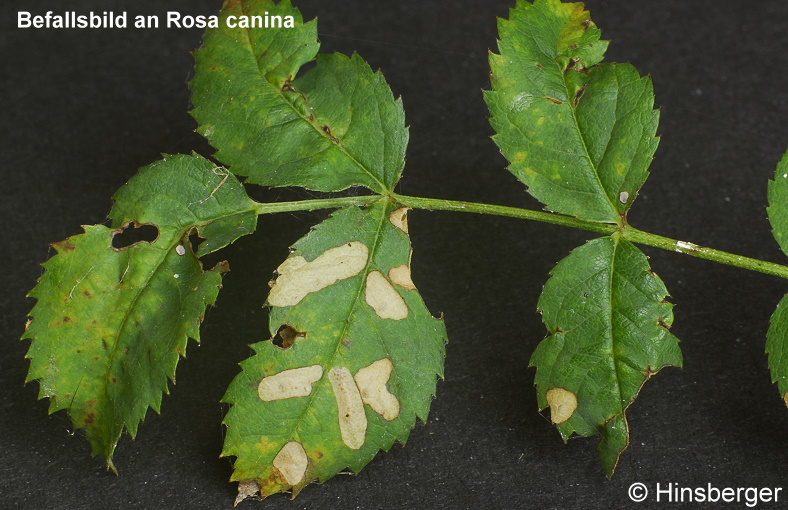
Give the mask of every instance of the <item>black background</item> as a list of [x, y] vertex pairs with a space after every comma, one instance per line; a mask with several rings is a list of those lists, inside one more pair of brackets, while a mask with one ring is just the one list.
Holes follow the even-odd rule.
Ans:
[[[634, 482], [700, 486], [785, 487], [788, 413], [768, 373], [764, 344], [770, 314], [788, 287], [781, 279], [644, 247], [676, 303], [674, 333], [682, 340], [685, 368], [668, 368], [650, 381], [628, 413], [633, 438], [612, 481], [605, 479], [595, 451], [598, 438], [562, 442], [546, 416], [538, 414], [529, 355], [546, 333], [534, 308], [550, 267], [594, 234], [525, 221], [442, 212], [412, 212], [413, 276], [432, 312], [445, 312], [449, 338], [446, 372], [426, 426], [417, 424], [407, 444], [378, 455], [358, 476], [338, 476], [321, 486], [308, 486], [293, 503], [282, 494], [244, 508], [631, 508], [626, 489]], [[268, 279], [294, 242], [327, 213], [280, 214], [260, 218], [259, 231], [222, 252], [232, 265], [216, 307], [208, 312], [200, 346], [192, 342], [160, 416], [150, 411], [135, 441], [123, 435], [114, 459], [121, 476], [107, 474], [100, 459], [91, 459], [83, 431], [73, 432], [65, 412], [47, 417], [47, 401], [36, 401], [38, 383], [24, 384], [27, 341], [19, 342], [32, 300], [24, 298], [42, 272], [39, 264], [54, 252], [47, 244], [81, 232], [79, 225], [101, 222], [109, 210], [111, 193], [162, 152], [211, 152], [188, 115], [191, 51], [200, 44], [200, 29], [16, 29], [16, 10], [126, 11], [130, 14], [213, 14], [220, 1], [71, 1], [34, 1], [3, 7], [0, 40], [2, 179], [0, 186], [0, 244], [3, 256], [0, 303], [0, 506], [27, 508], [229, 508], [234, 497], [230, 460], [218, 458], [223, 437], [221, 396], [254, 342], [267, 337], [264, 302]], [[586, 4], [610, 45], [607, 61], [629, 61], [654, 80], [662, 139], [650, 176], [628, 218], [638, 228], [740, 254], [784, 263], [765, 216], [766, 184], [788, 143], [787, 24], [788, 3], [783, 0], [740, 2], [665, 0], [659, 2], [591, 0]], [[488, 88], [487, 48], [495, 49], [495, 16], [506, 16], [510, 1], [299, 1], [305, 19], [319, 16], [322, 51], [358, 52], [375, 68], [382, 69], [395, 94], [403, 96], [411, 138], [399, 192], [540, 209], [508, 171], [492, 140], [480, 89]], [[250, 190], [258, 200], [288, 200], [312, 196], [292, 190]], [[660, 507], [651, 499], [640, 508]]]

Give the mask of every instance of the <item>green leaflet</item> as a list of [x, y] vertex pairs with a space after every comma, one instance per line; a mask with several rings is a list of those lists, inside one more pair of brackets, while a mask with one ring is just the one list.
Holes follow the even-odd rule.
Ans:
[[315, 478], [324, 481], [346, 467], [358, 472], [381, 449], [388, 450], [396, 440], [404, 443], [417, 417], [425, 421], [435, 390], [437, 376], [442, 376], [446, 336], [443, 321], [432, 318], [410, 278], [410, 246], [407, 230], [406, 208], [382, 199], [364, 210], [354, 207], [339, 210], [295, 244], [293, 253], [279, 268], [268, 299], [272, 340], [253, 344], [255, 355], [241, 363], [242, 371], [231, 384], [223, 401], [233, 404], [224, 421], [228, 428], [222, 455], [236, 457], [232, 479], [239, 481], [239, 500], [260, 490], [262, 497], [292, 488], [294, 495]]
[[94, 455], [101, 454], [113, 470], [112, 456], [124, 426], [134, 435], [149, 406], [158, 412], [168, 379], [173, 379], [179, 354], [184, 356], [188, 336], [199, 341], [199, 327], [206, 305], [215, 301], [227, 263], [204, 272], [188, 241], [194, 229], [205, 239], [199, 252], [213, 251], [254, 230], [257, 221], [254, 206], [235, 177], [195, 154], [191, 156], [164, 156], [164, 160], [144, 168], [115, 195], [116, 202], [110, 214], [116, 228], [132, 223], [153, 223], [158, 229], [158, 237], [152, 243], [140, 242], [119, 250], [112, 247], [112, 239], [118, 231], [99, 225], [85, 227], [85, 232], [53, 245], [58, 253], [42, 265], [47, 269], [29, 295], [38, 300], [30, 314], [33, 319], [23, 337], [33, 339], [26, 357], [31, 360], [27, 381], [40, 380], [40, 398], [50, 397], [50, 412], [67, 409], [75, 428], [85, 428]]
[[647, 170], [658, 144], [655, 134], [659, 115], [653, 108], [653, 89], [649, 77], [641, 77], [630, 64], [600, 64], [608, 42], [599, 40], [600, 32], [580, 3], [562, 3], [557, 0], [536, 0], [533, 4], [520, 0], [510, 12], [510, 20], [499, 19], [499, 54], [490, 53], [492, 90], [484, 93], [491, 115], [491, 123], [497, 134], [493, 138], [510, 163], [509, 170], [528, 187], [530, 193], [553, 211], [591, 221], [620, 223], [647, 177]]
[[553, 269], [541, 295], [538, 306], [550, 335], [542, 341], [532, 356], [530, 365], [536, 367], [536, 385], [540, 409], [550, 406], [552, 419], [565, 440], [574, 433], [586, 436], [603, 433], [599, 451], [603, 466], [608, 476], [612, 475], [621, 452], [628, 446], [629, 440], [625, 412], [649, 377], [666, 365], [682, 366], [682, 359], [677, 338], [667, 331], [673, 320], [672, 305], [665, 301], [667, 292], [661, 280], [650, 270], [645, 255], [631, 243], [613, 236], [594, 240], [576, 249]]
[[[408, 137], [401, 100], [396, 100], [380, 72], [374, 72], [357, 54], [349, 58], [340, 54], [317, 56], [317, 65], [300, 78], [295, 78], [300, 66], [314, 59], [318, 49], [316, 21], [303, 23], [300, 12], [285, 1], [226, 0], [218, 28], [206, 30], [203, 47], [195, 53], [195, 77], [190, 83], [194, 108], [192, 114], [199, 124], [198, 131], [209, 139], [217, 151], [216, 157], [230, 167], [235, 174], [248, 176], [247, 182], [270, 186], [296, 185], [319, 191], [336, 191], [360, 184], [381, 194], [392, 190], [401, 174]], [[294, 28], [227, 28], [226, 16], [264, 15], [293, 16]]]
[[788, 256], [788, 153], [787, 151], [777, 166], [774, 179], [768, 182], [768, 203], [767, 212], [774, 236], [784, 253]]
[[[535, 0], [533, 4], [520, 0], [507, 20], [499, 20], [499, 55], [490, 53], [492, 91], [485, 92], [497, 144], [510, 163], [509, 170], [528, 187], [528, 191], [550, 210], [585, 220], [625, 225], [626, 214], [644, 181], [658, 143], [655, 135], [659, 114], [653, 108], [652, 82], [627, 64], [600, 64], [607, 46], [581, 3], [562, 3], [557, 0]], [[671, 305], [663, 301], [668, 293], [659, 278], [650, 272], [646, 257], [630, 243], [616, 236], [594, 240], [581, 247], [557, 265], [540, 298], [539, 307], [550, 336], [540, 343], [530, 362], [537, 368], [536, 383], [540, 408], [550, 407], [553, 420], [566, 440], [574, 432], [587, 436], [601, 432], [600, 457], [609, 477], [630, 440], [624, 411], [633, 401], [646, 379], [665, 365], [681, 365], [677, 339], [666, 330], [672, 322]]]
[[[766, 349], [772, 380], [778, 384], [778, 390], [788, 406], [788, 317], [785, 313], [788, 309], [788, 294], [780, 302], [771, 318], [770, 325], [767, 335]], [[768, 199], [769, 205], [767, 212], [774, 236], [784, 253], [788, 255], [788, 154], [787, 152], [777, 166], [774, 179], [768, 183]]]
[[788, 407], [788, 294], [781, 300], [771, 318], [769, 329], [767, 333], [766, 352], [768, 355], [768, 362], [771, 373], [772, 382], [778, 384], [778, 389]]

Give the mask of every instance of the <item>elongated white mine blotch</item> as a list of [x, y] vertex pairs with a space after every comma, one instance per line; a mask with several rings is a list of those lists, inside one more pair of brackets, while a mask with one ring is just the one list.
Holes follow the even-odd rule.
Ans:
[[312, 384], [318, 381], [323, 376], [323, 369], [321, 365], [314, 365], [306, 367], [285, 370], [274, 375], [268, 376], [262, 379], [258, 386], [258, 395], [260, 399], [266, 402], [297, 397], [304, 397], [310, 395], [312, 390]]
[[365, 295], [365, 299], [368, 305], [372, 307], [380, 318], [385, 319], [401, 320], [408, 316], [408, 308], [403, 298], [380, 271], [372, 271], [367, 275]]
[[279, 307], [292, 306], [297, 304], [309, 294], [323, 289], [337, 282], [354, 276], [360, 273], [366, 266], [369, 254], [368, 246], [358, 241], [353, 241], [342, 245], [328, 249], [312, 261], [307, 261], [303, 256], [292, 256], [287, 258], [277, 269], [278, 276], [273, 285], [268, 297], [267, 303], [272, 306]]
[[359, 449], [364, 444], [367, 425], [367, 421], [360, 392], [349, 370], [344, 367], [335, 367], [329, 373], [329, 378], [337, 404], [338, 418], [341, 436], [344, 443], [351, 449]]

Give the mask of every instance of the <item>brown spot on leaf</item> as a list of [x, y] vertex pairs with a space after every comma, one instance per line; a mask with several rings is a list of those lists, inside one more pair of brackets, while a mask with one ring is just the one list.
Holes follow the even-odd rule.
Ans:
[[253, 481], [247, 481], [239, 482], [238, 489], [238, 493], [233, 506], [237, 506], [241, 502], [247, 498], [252, 497], [256, 497], [260, 490], [260, 487], [256, 481], [252, 480]]
[[279, 327], [275, 335], [271, 339], [272, 344], [281, 349], [289, 349], [295, 342], [296, 338], [306, 336], [306, 332], [300, 332], [288, 324], [284, 324]]
[[560, 100], [549, 96], [546, 96], [545, 99], [557, 105], [562, 105], [563, 103], [564, 102]]
[[62, 320], [63, 323], [67, 323], [71, 322], [71, 318], [68, 316], [64, 316]]
[[565, 422], [572, 416], [578, 405], [576, 395], [572, 392], [560, 387], [554, 387], [547, 391], [546, 395], [546, 399], [551, 411], [551, 421], [555, 424], [560, 424]]
[[289, 75], [282, 85], [282, 91], [296, 92], [292, 85], [293, 76]]
[[585, 87], [586, 86], [582, 87], [576, 92], [575, 97], [573, 101], [573, 107], [577, 107], [585, 91]]
[[51, 246], [55, 248], [59, 253], [63, 253], [73, 251], [75, 247], [74, 241], [70, 238], [61, 241], [56, 243], [52, 243]]
[[340, 139], [334, 136], [333, 135], [331, 130], [329, 126], [327, 125], [323, 125], [322, 124], [321, 129], [330, 140], [335, 143], [338, 144], [340, 143]]

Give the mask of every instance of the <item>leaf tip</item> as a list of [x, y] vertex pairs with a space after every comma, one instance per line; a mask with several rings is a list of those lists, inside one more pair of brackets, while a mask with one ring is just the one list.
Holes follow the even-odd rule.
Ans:
[[112, 453], [110, 453], [109, 456], [105, 457], [106, 469], [109, 473], [110, 470], [115, 476], [119, 476], [118, 470], [117, 469], [112, 460]]
[[260, 486], [256, 481], [252, 480], [253, 481], [245, 481], [239, 482], [237, 492], [237, 496], [234, 502], [234, 507], [238, 507], [236, 506], [243, 501], [248, 498], [260, 498]]

